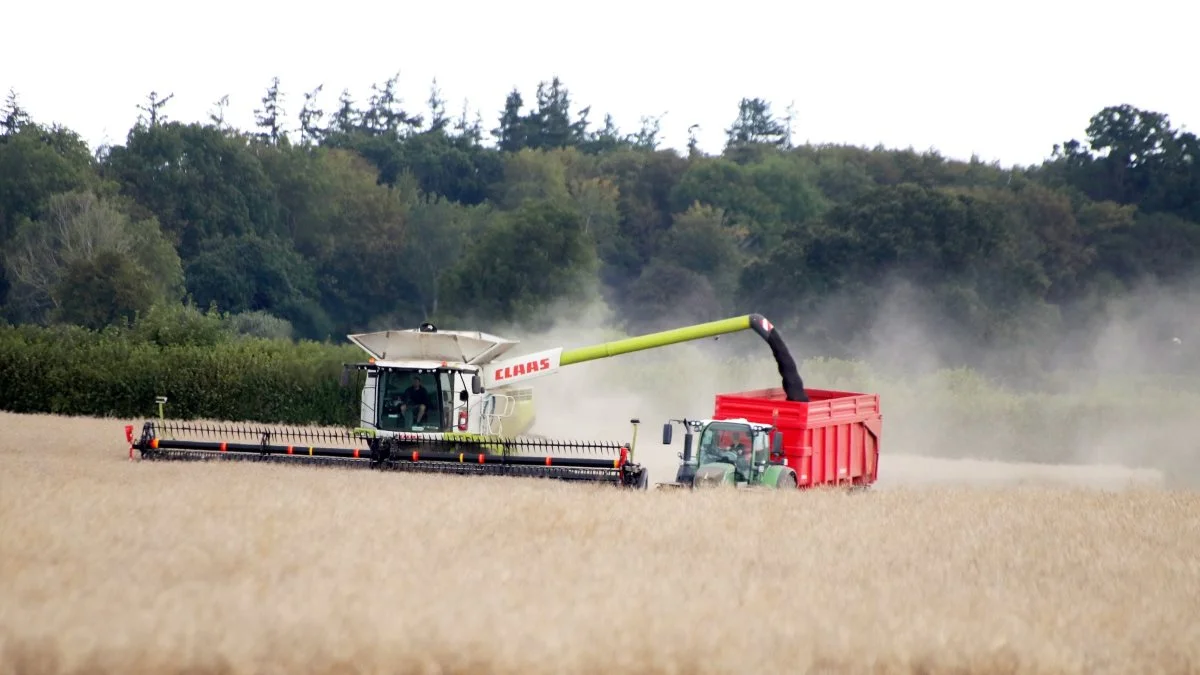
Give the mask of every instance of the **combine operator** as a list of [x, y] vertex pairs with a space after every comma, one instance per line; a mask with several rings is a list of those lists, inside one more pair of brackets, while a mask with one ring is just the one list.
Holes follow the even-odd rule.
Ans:
[[427, 420], [431, 402], [429, 392], [424, 387], [419, 375], [413, 374], [411, 386], [395, 397], [392, 402], [393, 407], [398, 406], [400, 416], [403, 420], [409, 410], [413, 410], [412, 425], [424, 424]]

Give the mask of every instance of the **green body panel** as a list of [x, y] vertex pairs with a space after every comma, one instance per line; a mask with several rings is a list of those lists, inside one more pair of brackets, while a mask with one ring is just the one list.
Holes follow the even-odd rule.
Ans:
[[510, 416], [501, 419], [501, 427], [499, 436], [514, 437], [527, 433], [532, 427], [536, 418], [536, 411], [533, 399], [525, 399], [515, 401], [513, 412]]
[[789, 468], [783, 465], [775, 464], [767, 466], [760, 479], [762, 485], [778, 488], [780, 485], [780, 478], [789, 472]]
[[780, 488], [780, 478], [791, 472], [789, 468], [783, 465], [776, 464], [768, 465], [762, 473], [757, 476], [753, 482], [737, 482], [735, 466], [729, 463], [721, 462], [713, 462], [702, 465], [697, 469], [694, 482], [695, 487], [712, 487], [728, 485], [742, 485], [750, 487], [764, 487], [775, 489]]
[[594, 345], [562, 351], [560, 362], [562, 366], [649, 349], [745, 330], [751, 328], [751, 315], [736, 317], [675, 329]]
[[701, 466], [697, 468], [693, 483], [695, 487], [714, 487], [726, 485], [735, 485], [735, 468], [732, 464], [720, 462], [713, 462]]
[[438, 450], [453, 451], [457, 449], [454, 443], [455, 440], [474, 441], [486, 441], [493, 438], [497, 442], [486, 442], [481, 445], [471, 445], [472, 452], [477, 452], [481, 448], [485, 449], [489, 454], [501, 455], [505, 453], [505, 448], [499, 436], [466, 432], [449, 432], [436, 435], [438, 439], [446, 444]]

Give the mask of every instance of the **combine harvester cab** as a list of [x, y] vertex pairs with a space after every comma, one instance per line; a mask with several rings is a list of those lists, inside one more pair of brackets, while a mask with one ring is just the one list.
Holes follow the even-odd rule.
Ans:
[[[348, 335], [349, 339], [368, 354], [368, 361], [345, 366], [366, 372], [360, 402], [360, 432], [380, 437], [410, 436], [416, 434], [426, 438], [452, 433], [508, 437], [515, 437], [527, 431], [535, 421], [531, 388], [514, 386], [531, 377], [509, 377], [499, 384], [487, 376], [486, 366], [515, 346], [517, 341], [481, 332], [441, 331], [427, 322], [417, 330], [394, 330]], [[426, 410], [403, 404], [407, 391], [419, 384], [425, 390]], [[523, 358], [548, 371], [558, 363], [549, 363], [549, 354], [533, 354]], [[519, 371], [525, 375], [526, 366], [523, 360]], [[518, 368], [514, 365], [507, 368], [510, 373]], [[415, 416], [424, 412], [422, 420]]]
[[673, 423], [683, 424], [686, 433], [675, 482], [660, 487], [710, 487], [723, 485], [802, 489], [835, 485], [865, 490], [877, 480], [882, 422], [879, 395], [806, 388], [808, 401], [789, 400], [781, 387], [743, 392], [716, 395], [713, 418], [702, 420], [671, 420], [663, 426], [663, 445], [671, 445]]

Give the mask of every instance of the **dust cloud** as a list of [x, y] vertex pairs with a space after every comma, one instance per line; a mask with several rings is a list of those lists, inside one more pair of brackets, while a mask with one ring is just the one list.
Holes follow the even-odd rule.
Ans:
[[[977, 336], [947, 330], [943, 310], [932, 308], [911, 287], [895, 283], [857, 355], [883, 376], [879, 378], [891, 453], [988, 462], [954, 462], [952, 475], [971, 474], [973, 483], [1010, 479], [1014, 482], [1063, 482], [1104, 485], [1117, 481], [1200, 487], [1200, 444], [1193, 432], [1200, 405], [1200, 314], [1195, 311], [1200, 288], [1196, 280], [1171, 288], [1145, 284], [1102, 306], [1075, 305], [1062, 312], [1028, 310], [1014, 322], [1033, 327], [1003, 349], [983, 349]], [[935, 479], [937, 469], [924, 461], [906, 460], [914, 479]]]
[[[1035, 326], [1007, 349], [982, 349], [978, 335], [946, 329], [945, 314], [923, 292], [898, 281], [890, 284], [859, 310], [875, 312], [858, 340], [846, 343], [844, 354], [855, 359], [830, 359], [790, 327], [829, 327], [831, 331], [857, 320], [847, 298], [834, 297], [807, 317], [771, 316], [797, 360], [807, 387], [864, 391], [881, 394], [884, 423], [879, 486], [938, 483], [983, 485], [1040, 483], [1103, 486], [1143, 485], [1200, 486], [1200, 439], [1193, 433], [1200, 404], [1200, 282], [1168, 288], [1144, 285], [1108, 304], [1026, 315], [1022, 324]], [[661, 445], [661, 426], [667, 419], [709, 415], [715, 394], [781, 385], [768, 348], [757, 335], [747, 332], [568, 366], [553, 376], [532, 383], [539, 416], [533, 433], [551, 437], [626, 440], [631, 436], [630, 419], [640, 419], [636, 456], [650, 469], [652, 483], [672, 480], [681, 444]], [[516, 325], [495, 331], [521, 340], [513, 354], [554, 346], [570, 348], [622, 338], [617, 313], [599, 300], [547, 308], [546, 315], [559, 317], [550, 329], [526, 332]], [[757, 310], [746, 307], [730, 316]]]

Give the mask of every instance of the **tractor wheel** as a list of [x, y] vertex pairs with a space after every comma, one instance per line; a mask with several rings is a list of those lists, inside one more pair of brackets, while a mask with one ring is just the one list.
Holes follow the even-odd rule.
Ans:
[[796, 474], [794, 472], [788, 471], [780, 476], [777, 485], [777, 489], [789, 489], [793, 490], [797, 489], [798, 485]]

